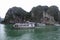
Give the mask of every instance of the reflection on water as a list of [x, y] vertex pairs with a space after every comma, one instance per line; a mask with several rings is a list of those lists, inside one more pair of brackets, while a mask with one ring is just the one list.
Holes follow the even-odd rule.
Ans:
[[18, 29], [13, 29], [12, 25], [6, 25], [0, 24], [0, 40], [60, 40], [60, 28], [58, 27], [52, 27], [54, 26], [46, 28], [33, 29], [20, 29], [22, 30]]
[[5, 33], [4, 29], [5, 31], [4, 25], [2, 24], [0, 24], [0, 40], [5, 40], [6, 36]]

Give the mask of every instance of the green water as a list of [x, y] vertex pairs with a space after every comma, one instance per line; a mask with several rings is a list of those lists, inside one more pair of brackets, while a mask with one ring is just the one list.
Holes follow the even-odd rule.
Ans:
[[49, 27], [49, 26], [46, 28], [33, 29], [15, 29], [11, 26], [13, 25], [6, 25], [0, 24], [0, 40], [60, 40], [60, 27], [52, 27], [54, 26]]

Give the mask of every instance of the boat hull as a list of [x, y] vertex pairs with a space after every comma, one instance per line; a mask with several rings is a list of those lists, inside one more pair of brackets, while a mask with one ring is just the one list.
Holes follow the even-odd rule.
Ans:
[[30, 28], [35, 28], [35, 24], [33, 23], [17, 23], [12, 26], [15, 28], [21, 28], [22, 29], [27, 28], [25, 29]]

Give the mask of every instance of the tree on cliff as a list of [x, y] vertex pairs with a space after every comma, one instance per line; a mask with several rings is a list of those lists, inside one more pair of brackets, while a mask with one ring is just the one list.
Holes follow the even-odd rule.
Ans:
[[48, 6], [42, 6], [38, 5], [40, 6], [35, 7], [34, 6], [30, 12], [32, 16], [34, 21], [36, 22], [40, 22], [40, 21], [43, 16], [43, 10], [45, 13], [48, 9]]
[[48, 12], [46, 11], [50, 8], [47, 6], [42, 6], [43, 10], [43, 11]]
[[48, 14], [54, 17], [55, 21], [58, 21], [58, 14], [59, 10], [57, 6], [50, 6], [47, 12]]
[[21, 8], [19, 7], [13, 7], [9, 9], [6, 14], [4, 21], [6, 23], [11, 23], [22, 22], [23, 21], [25, 16], [25, 15], [28, 13]]
[[30, 12], [26, 12], [26, 11], [19, 7], [15, 7], [9, 8], [9, 9], [6, 14], [4, 21], [6, 23], [16, 23], [21, 22], [28, 21], [41, 22], [41, 18], [43, 18], [43, 12], [44, 14], [47, 13], [52, 16], [53, 16], [55, 21], [59, 21], [60, 19], [59, 20], [60, 15], [59, 17], [60, 14], [58, 14], [59, 10], [57, 6], [49, 6], [51, 7], [46, 6], [42, 6], [38, 5], [40, 6], [33, 7], [31, 11]]
[[60, 24], [60, 10], [58, 13], [58, 21]]

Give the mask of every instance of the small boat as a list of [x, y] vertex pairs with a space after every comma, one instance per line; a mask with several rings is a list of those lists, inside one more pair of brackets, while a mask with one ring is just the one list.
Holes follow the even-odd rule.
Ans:
[[15, 28], [34, 28], [35, 27], [35, 23], [31, 22], [27, 23], [17, 23], [12, 26]]
[[60, 26], [60, 24], [53, 24], [56, 26]]
[[37, 26], [46, 26], [46, 24], [41, 23], [37, 23]]

